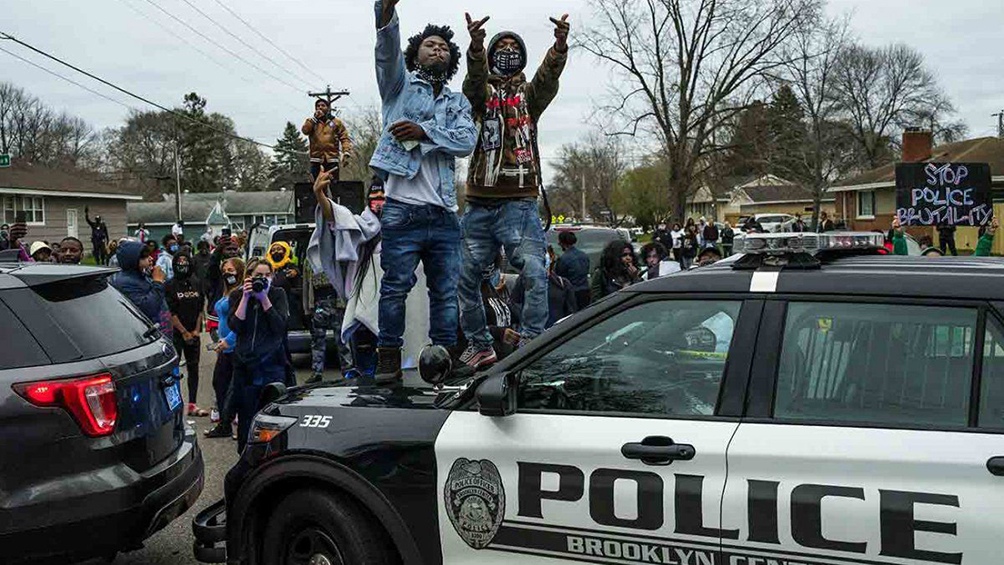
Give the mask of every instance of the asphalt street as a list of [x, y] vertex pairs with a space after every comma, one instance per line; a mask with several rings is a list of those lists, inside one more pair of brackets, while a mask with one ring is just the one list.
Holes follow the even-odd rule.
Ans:
[[[206, 439], [202, 432], [212, 427], [209, 417], [191, 417], [187, 420], [197, 431], [205, 462], [205, 487], [194, 507], [146, 541], [143, 549], [118, 555], [114, 564], [133, 565], [186, 565], [198, 563], [193, 556], [193, 536], [191, 530], [191, 520], [197, 513], [223, 496], [223, 480], [228, 470], [238, 459], [237, 442], [228, 438]], [[215, 402], [211, 383], [216, 354], [205, 351], [204, 346], [201, 350], [200, 369], [200, 379], [197, 404], [208, 411]], [[298, 381], [302, 383], [310, 376], [309, 355], [297, 355], [294, 359]], [[183, 398], [187, 399], [187, 370], [183, 367]], [[338, 374], [337, 370], [328, 370], [326, 376], [334, 379]], [[208, 336], [203, 334], [203, 343], [208, 343]], [[99, 562], [88, 562], [87, 565], [94, 565]]]

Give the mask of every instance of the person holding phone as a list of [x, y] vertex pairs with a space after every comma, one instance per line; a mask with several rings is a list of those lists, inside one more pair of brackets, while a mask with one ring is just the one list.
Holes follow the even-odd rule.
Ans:
[[[134, 240], [126, 240], [119, 245], [117, 256], [121, 271], [112, 278], [111, 284], [130, 300], [136, 307], [152, 321], [158, 325], [164, 337], [170, 342], [173, 338], [171, 314], [165, 299], [165, 276], [162, 270], [154, 266], [150, 250], [146, 245]], [[150, 278], [145, 273], [148, 269], [152, 269]]]
[[245, 278], [242, 286], [230, 296], [231, 309], [227, 319], [228, 325], [236, 334], [233, 363], [234, 395], [238, 418], [238, 452], [243, 451], [257, 407], [261, 391], [267, 385], [274, 382], [285, 382], [287, 378], [286, 335], [289, 310], [285, 291], [272, 284], [273, 271], [270, 263], [253, 259], [248, 266], [249, 277]]
[[333, 179], [337, 182], [339, 175], [339, 169], [345, 167], [352, 155], [353, 145], [345, 124], [332, 114], [329, 101], [319, 98], [315, 103], [315, 110], [314, 115], [306, 120], [301, 129], [302, 133], [308, 137], [311, 168], [311, 179], [316, 180], [321, 170], [331, 172]]
[[26, 224], [26, 213], [22, 211], [15, 214], [15, 222], [9, 229], [7, 239], [7, 249], [19, 249], [18, 260], [22, 262], [32, 262], [29, 252], [22, 240], [27, 236], [28, 230]]

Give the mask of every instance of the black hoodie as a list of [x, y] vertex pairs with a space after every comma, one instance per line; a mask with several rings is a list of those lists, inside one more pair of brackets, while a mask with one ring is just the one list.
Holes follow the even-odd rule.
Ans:
[[[205, 299], [199, 278], [194, 274], [195, 267], [191, 255], [185, 252], [180, 252], [174, 255], [172, 267], [176, 276], [165, 284], [165, 296], [171, 314], [176, 316], [187, 331], [196, 331], [200, 315], [203, 311]], [[181, 274], [178, 268], [179, 260], [183, 257], [188, 259], [188, 273]]]

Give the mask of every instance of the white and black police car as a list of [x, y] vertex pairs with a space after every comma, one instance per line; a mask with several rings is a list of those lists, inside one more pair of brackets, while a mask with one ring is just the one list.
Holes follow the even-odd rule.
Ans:
[[224, 499], [195, 518], [196, 556], [200, 561], [239, 564], [546, 564], [573, 563], [699, 565], [994, 565], [1004, 562], [1004, 262], [987, 258], [938, 259], [874, 254], [882, 239], [876, 234], [756, 234], [738, 242], [739, 254], [713, 265], [631, 287], [566, 320], [483, 375], [435, 388], [410, 375], [402, 386], [387, 388], [356, 383], [293, 389], [264, 408], [254, 422], [253, 440], [227, 478]]

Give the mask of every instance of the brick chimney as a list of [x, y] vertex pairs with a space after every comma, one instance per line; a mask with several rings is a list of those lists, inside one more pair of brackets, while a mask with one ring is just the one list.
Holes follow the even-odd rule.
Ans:
[[902, 139], [902, 162], [908, 163], [915, 162], [921, 162], [931, 158], [933, 146], [933, 137], [931, 131], [913, 127], [915, 128], [908, 128], [904, 131]]

